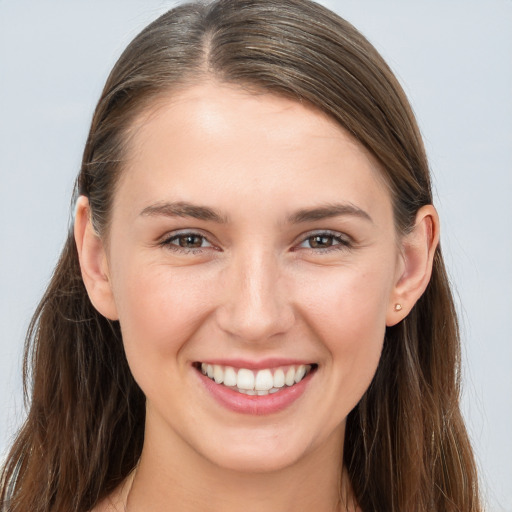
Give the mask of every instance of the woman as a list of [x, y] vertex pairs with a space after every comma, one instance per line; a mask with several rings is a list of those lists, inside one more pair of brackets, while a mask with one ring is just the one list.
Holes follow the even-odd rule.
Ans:
[[33, 367], [32, 403], [28, 418], [13, 447], [2, 476], [2, 505], [7, 511], [206, 510], [351, 510], [371, 511], [480, 510], [474, 464], [458, 405], [458, 327], [438, 242], [439, 221], [432, 203], [428, 166], [415, 120], [400, 86], [378, 53], [352, 26], [324, 8], [306, 1], [225, 0], [179, 7], [156, 20], [130, 44], [110, 74], [94, 115], [78, 179], [75, 221], [53, 279], [32, 321], [27, 356]]

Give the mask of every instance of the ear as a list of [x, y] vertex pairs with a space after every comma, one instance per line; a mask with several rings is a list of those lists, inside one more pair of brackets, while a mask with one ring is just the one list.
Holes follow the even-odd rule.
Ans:
[[402, 264], [391, 296], [386, 319], [386, 325], [391, 326], [396, 324], [406, 317], [417, 301], [424, 292], [430, 280], [435, 252], [439, 242], [439, 217], [433, 205], [426, 205], [419, 210], [416, 216], [414, 228], [400, 240]]
[[117, 310], [112, 290], [106, 253], [103, 242], [95, 230], [91, 222], [89, 202], [85, 196], [80, 196], [77, 201], [75, 213], [74, 235], [77, 248], [83, 281], [90, 299], [95, 308], [104, 316], [111, 320], [118, 320]]

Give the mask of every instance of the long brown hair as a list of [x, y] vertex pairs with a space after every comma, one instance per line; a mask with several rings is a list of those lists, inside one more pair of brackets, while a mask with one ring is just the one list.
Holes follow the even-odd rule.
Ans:
[[[192, 3], [172, 9], [143, 30], [122, 54], [106, 83], [94, 115], [77, 184], [77, 192], [89, 197], [94, 225], [100, 234], [106, 236], [114, 192], [134, 118], [162, 95], [210, 77], [307, 102], [331, 116], [377, 158], [392, 194], [397, 232], [405, 233], [412, 227], [417, 209], [432, 202], [428, 164], [415, 118], [400, 85], [380, 55], [354, 27], [325, 8], [306, 0], [219, 0], [212, 3]], [[52, 280], [34, 316], [27, 337], [24, 371], [26, 392], [31, 395], [29, 413], [3, 468], [1, 487], [2, 512], [86, 512], [107, 495], [131, 472], [141, 453], [144, 431], [145, 397], [131, 376], [124, 354], [119, 325], [102, 317], [91, 305], [82, 282], [74, 239], [70, 232]], [[381, 360], [372, 384], [347, 420], [344, 460], [358, 503], [363, 511], [480, 511], [475, 465], [459, 408], [459, 338], [457, 320], [441, 252], [437, 250], [430, 285], [405, 320], [387, 330]]]

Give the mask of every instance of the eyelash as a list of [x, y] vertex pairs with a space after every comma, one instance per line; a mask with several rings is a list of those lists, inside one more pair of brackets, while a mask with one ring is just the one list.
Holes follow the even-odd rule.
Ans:
[[[293, 250], [294, 252], [298, 249], [305, 249], [317, 253], [328, 253], [333, 251], [348, 250], [352, 248], [353, 244], [351, 238], [346, 235], [335, 232], [326, 230], [310, 233], [305, 237], [301, 239], [300, 243], [294, 246]], [[206, 249], [212, 248], [218, 250], [216, 246], [210, 242], [205, 235], [192, 231], [186, 231], [184, 232], [176, 233], [169, 236], [162, 240], [159, 245], [175, 252], [186, 254], [200, 254]], [[179, 241], [180, 238], [186, 238], [188, 237], [195, 237], [201, 239], [201, 243], [206, 242], [210, 245], [197, 247], [184, 247], [172, 242]], [[331, 245], [326, 247], [304, 247], [303, 244], [310, 243], [315, 238], [326, 238], [330, 240]]]

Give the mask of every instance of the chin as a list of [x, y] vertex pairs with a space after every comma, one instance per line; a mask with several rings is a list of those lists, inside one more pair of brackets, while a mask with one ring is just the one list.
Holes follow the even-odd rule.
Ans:
[[215, 442], [211, 439], [203, 439], [202, 446], [197, 446], [199, 454], [210, 461], [213, 465], [223, 469], [241, 473], [269, 473], [278, 472], [301, 463], [309, 459], [321, 450], [317, 445], [323, 445], [322, 440], [312, 438], [306, 435], [301, 435], [297, 431], [291, 432], [287, 429], [280, 430], [270, 429], [246, 429], [236, 432], [228, 432], [223, 436], [215, 436]]
[[219, 468], [239, 473], [272, 473], [281, 471], [296, 464], [300, 460], [301, 455], [284, 452], [281, 450], [273, 450], [271, 454], [268, 449], [261, 449], [260, 445], [254, 446], [239, 447], [235, 450], [226, 450], [221, 454], [212, 454], [210, 461]]

